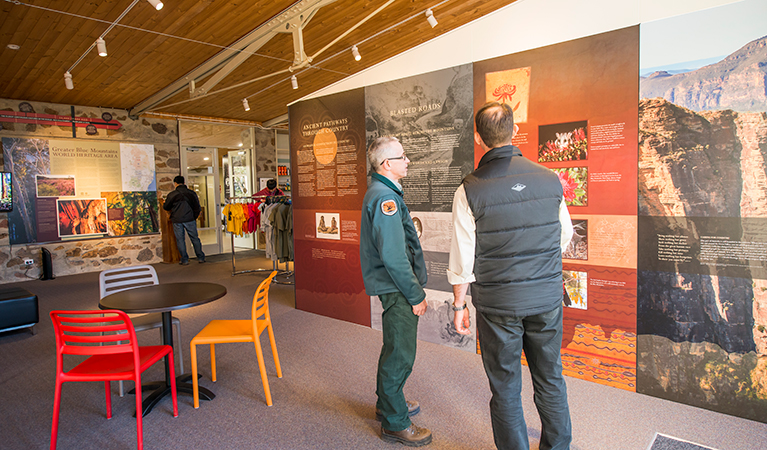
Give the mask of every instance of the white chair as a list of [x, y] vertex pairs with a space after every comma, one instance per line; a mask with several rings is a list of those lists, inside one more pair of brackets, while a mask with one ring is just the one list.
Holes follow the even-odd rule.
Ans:
[[[129, 267], [110, 269], [101, 272], [99, 277], [100, 293], [100, 298], [117, 292], [160, 283], [154, 267], [147, 265], [141, 265]], [[162, 313], [155, 313], [130, 317], [136, 332], [159, 328], [162, 329]], [[178, 352], [176, 359], [178, 363], [178, 374], [183, 373], [183, 359], [181, 349], [181, 339], [180, 320], [174, 316], [171, 323], [175, 326], [177, 343], [175, 346]], [[120, 397], [124, 396], [124, 390], [123, 381], [119, 381], [119, 393]]]

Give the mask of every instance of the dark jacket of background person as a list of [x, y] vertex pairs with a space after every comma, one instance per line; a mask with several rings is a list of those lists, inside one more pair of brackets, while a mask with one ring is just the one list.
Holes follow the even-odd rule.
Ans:
[[163, 206], [165, 210], [170, 211], [170, 218], [173, 223], [184, 223], [193, 221], [199, 216], [201, 209], [198, 197], [196, 193], [187, 188], [186, 184], [182, 184], [177, 186], [175, 190], [169, 193]]
[[510, 145], [493, 149], [483, 156], [476, 171], [465, 178], [464, 185], [467, 200], [475, 218], [476, 226], [476, 250], [474, 268], [476, 282], [471, 284], [472, 300], [477, 310], [489, 314], [520, 316], [534, 315], [553, 310], [562, 302], [562, 267], [560, 241], [561, 226], [558, 213], [563, 197], [563, 190], [556, 174], [550, 170], [525, 158], [517, 147]]

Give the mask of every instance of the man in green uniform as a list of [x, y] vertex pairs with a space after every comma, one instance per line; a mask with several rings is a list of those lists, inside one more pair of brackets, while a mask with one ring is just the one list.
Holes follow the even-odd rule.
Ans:
[[381, 137], [372, 142], [367, 152], [368, 159], [372, 169], [371, 178], [362, 206], [360, 249], [362, 275], [367, 295], [379, 297], [383, 307], [382, 320], [383, 344], [378, 366], [376, 415], [382, 421], [382, 440], [402, 443], [408, 446], [421, 446], [431, 443], [432, 432], [412, 423], [409, 418], [420, 411], [419, 403], [405, 401], [403, 387], [412, 370], [416, 354], [417, 330], [419, 316], [423, 315], [427, 308], [424, 288], [427, 277], [421, 246], [408, 209], [404, 202], [400, 179], [406, 176], [409, 161], [399, 141], [392, 137]]

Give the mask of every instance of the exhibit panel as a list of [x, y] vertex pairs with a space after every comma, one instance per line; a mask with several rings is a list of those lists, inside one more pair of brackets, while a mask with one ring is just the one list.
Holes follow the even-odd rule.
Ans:
[[[400, 180], [403, 190], [403, 195], [423, 249], [428, 277], [426, 288], [428, 310], [419, 320], [418, 339], [476, 352], [476, 333], [466, 337], [457, 333], [452, 322], [452, 288], [446, 278], [452, 228], [451, 212], [454, 193], [464, 177], [473, 171], [472, 73], [471, 63], [455, 67], [366, 87], [365, 92], [365, 111], [367, 140], [368, 144], [378, 137], [391, 136], [398, 138], [409, 161], [407, 176]], [[382, 304], [377, 296], [370, 299], [372, 328], [381, 329]]]
[[639, 108], [639, 167], [638, 276], [638, 392], [767, 423], [767, 228], [767, 93], [765, 86], [767, 59], [767, 2], [750, 0], [642, 25], [641, 38], [642, 57]]
[[33, 139], [2, 137], [5, 170], [13, 174], [16, 195], [14, 212], [8, 213], [10, 244], [48, 242], [77, 237], [155, 233], [159, 232], [158, 206], [155, 177], [154, 146], [149, 145], [82, 140]]
[[[633, 391], [636, 387], [636, 164], [638, 27], [631, 27], [528, 51], [474, 63], [474, 111], [489, 101], [505, 102], [513, 108], [518, 132], [513, 141], [527, 158], [551, 169], [559, 176], [573, 224], [573, 240], [563, 254], [563, 280], [570, 302], [566, 301], [562, 355], [565, 374]], [[475, 150], [475, 162], [483, 155], [478, 146]]]
[[370, 326], [369, 296], [365, 295], [359, 263], [359, 236], [362, 200], [366, 191], [366, 172], [364, 106], [364, 94], [362, 88], [296, 104], [289, 106], [291, 184], [292, 188], [295, 272], [296, 308], [363, 325]]
[[[55, 240], [56, 245], [50, 245], [55, 276], [98, 270], [105, 265], [110, 267], [162, 261], [162, 249], [159, 231], [158, 192], [166, 193], [174, 188], [171, 182], [179, 167], [176, 121], [164, 119], [131, 119], [124, 110], [86, 107], [5, 99], [0, 99], [0, 135], [3, 147], [3, 168], [8, 173], [17, 172], [12, 180], [14, 208], [0, 222], [0, 242], [4, 249], [0, 253], [2, 279], [7, 282], [37, 277], [42, 271], [40, 247]], [[33, 261], [30, 267], [23, 262], [29, 259]]]

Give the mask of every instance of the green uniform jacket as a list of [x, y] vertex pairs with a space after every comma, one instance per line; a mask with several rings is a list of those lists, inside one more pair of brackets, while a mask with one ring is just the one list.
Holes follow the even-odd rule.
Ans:
[[402, 192], [391, 180], [377, 173], [373, 173], [363, 202], [361, 224], [360, 247], [361, 267], [366, 293], [372, 296], [400, 291], [411, 305], [416, 305], [422, 302], [426, 295], [423, 288], [428, 280], [421, 246], [408, 209], [404, 202]]

